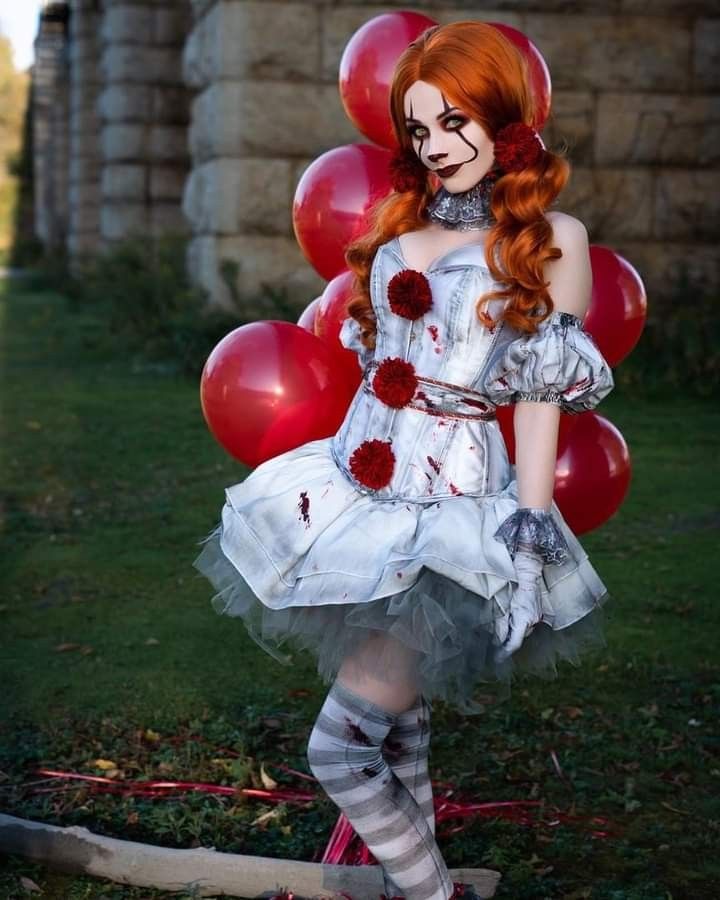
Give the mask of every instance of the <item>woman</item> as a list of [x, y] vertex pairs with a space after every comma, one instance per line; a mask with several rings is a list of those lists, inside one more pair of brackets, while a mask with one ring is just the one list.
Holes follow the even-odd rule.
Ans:
[[[347, 250], [356, 286], [340, 336], [344, 345], [357, 351], [364, 378], [335, 437], [313, 441], [261, 464], [243, 483], [229, 488], [220, 526], [211, 534], [195, 564], [219, 589], [213, 600], [217, 612], [242, 617], [253, 638], [280, 660], [276, 646], [285, 640], [316, 653], [319, 673], [332, 685], [310, 736], [307, 753], [311, 770], [383, 866], [386, 894], [413, 900], [447, 900], [464, 892], [452, 883], [434, 837], [433, 801], [427, 765], [431, 700], [439, 697], [470, 713], [481, 710], [471, 698], [479, 683], [508, 686], [516, 671], [556, 676], [556, 659], [575, 659], [582, 646], [604, 642], [600, 614], [608, 593], [552, 500], [560, 412], [593, 409], [614, 386], [610, 369], [581, 323], [592, 292], [587, 232], [579, 220], [549, 208], [568, 179], [569, 163], [545, 149], [530, 125], [533, 113], [524, 58], [498, 29], [480, 22], [463, 22], [430, 29], [410, 45], [397, 64], [391, 91], [391, 114], [400, 148], [393, 165], [394, 192], [375, 207], [371, 231]], [[516, 466], [511, 467], [494, 411], [497, 404], [515, 403]]]

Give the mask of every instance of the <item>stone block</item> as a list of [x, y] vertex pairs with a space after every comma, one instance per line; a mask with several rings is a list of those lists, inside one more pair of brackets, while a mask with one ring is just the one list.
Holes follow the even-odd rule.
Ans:
[[68, 172], [70, 183], [85, 183], [94, 184], [99, 192], [99, 182], [101, 171], [101, 164], [97, 155], [87, 156], [81, 156], [74, 154], [69, 158], [69, 167]]
[[145, 235], [149, 233], [149, 209], [145, 204], [135, 203], [104, 203], [101, 209], [100, 222], [100, 233], [103, 240], [113, 241], [120, 240], [127, 237]]
[[170, 203], [162, 202], [153, 204], [150, 208], [150, 234], [154, 237], [174, 235], [186, 235], [190, 233], [190, 227], [183, 214], [179, 203]]
[[149, 144], [149, 155], [155, 161], [182, 162], [188, 160], [188, 146], [187, 131], [184, 126], [156, 125], [151, 128]]
[[717, 164], [720, 159], [720, 96], [649, 93], [645, 94], [609, 92], [598, 96], [598, 117], [595, 135], [596, 161], [602, 165], [622, 163], [641, 164], [659, 164], [689, 166]]
[[141, 84], [118, 83], [109, 85], [98, 95], [97, 108], [102, 118], [108, 121], [117, 122], [147, 122], [152, 121], [152, 86]]
[[71, 133], [77, 142], [79, 140], [91, 139], [98, 134], [101, 126], [101, 121], [99, 116], [94, 110], [79, 112], [75, 111], [71, 113], [69, 120], [69, 125]]
[[170, 45], [179, 46], [184, 43], [192, 27], [192, 17], [190, 7], [184, 3], [178, 4], [171, 3], [164, 8], [159, 8], [154, 12], [153, 29], [153, 44], [158, 45]]
[[139, 44], [110, 44], [105, 46], [101, 58], [100, 68], [107, 82], [127, 82], [163, 85], [178, 85], [182, 83], [181, 64], [181, 55], [179, 49], [172, 47], [158, 47]]
[[326, 283], [305, 260], [295, 240], [291, 238], [259, 236], [239, 236], [229, 237], [197, 236], [188, 244], [188, 270], [193, 280], [208, 292], [210, 303], [232, 311], [236, 309], [227, 287], [220, 275], [220, 267], [223, 260], [231, 260], [239, 265], [237, 290], [241, 299], [253, 300], [270, 288], [286, 290], [291, 302], [307, 304], [323, 290]]
[[321, 10], [313, 3], [267, 2], [229, 2], [216, 4], [195, 27], [189, 36], [184, 49], [183, 68], [186, 83], [198, 89], [220, 79], [248, 79], [269, 80], [312, 79], [318, 76]]
[[698, 89], [703, 90], [717, 91], [720, 84], [720, 18], [700, 18], [694, 24], [694, 45], [693, 68], [694, 86]]
[[85, 203], [82, 205], [71, 209], [70, 216], [71, 231], [74, 233], [90, 233], [99, 235], [100, 227], [100, 205], [96, 203]]
[[558, 198], [558, 208], [580, 219], [585, 225], [595, 241], [604, 240], [607, 233], [626, 239], [649, 239], [652, 234], [653, 203], [652, 198], [652, 172], [638, 168], [630, 169], [586, 168], [575, 166], [572, 170], [570, 179]]
[[291, 218], [291, 180], [292, 164], [286, 160], [245, 159], [216, 159], [195, 167], [188, 178], [183, 203], [185, 214], [195, 233], [234, 234], [238, 232], [277, 235], [288, 235], [292, 233]]
[[180, 205], [183, 195], [185, 184], [188, 178], [188, 171], [186, 166], [173, 166], [153, 165], [149, 174], [150, 184], [150, 196], [153, 201], [173, 201], [176, 206]]
[[542, 138], [547, 147], [557, 153], [566, 149], [568, 158], [574, 165], [593, 165], [593, 145], [595, 125], [595, 98], [592, 93], [581, 91], [554, 91], [551, 112], [542, 132]]
[[[369, 5], [363, 4], [356, 7], [348, 5], [336, 8], [324, 8], [323, 13], [323, 22], [321, 56], [322, 76], [325, 81], [337, 83], [340, 61], [346, 45], [354, 33], [366, 22], [377, 16], [389, 12], [388, 5]], [[432, 17], [432, 12], [427, 11], [428, 16]]]
[[637, 242], [611, 239], [609, 245], [635, 267], [643, 281], [648, 297], [649, 315], [653, 315], [665, 304], [677, 300], [676, 292], [684, 284], [689, 283], [696, 286], [698, 292], [716, 295], [720, 292], [720, 260], [715, 242], [708, 243], [673, 241], [668, 242], [652, 241]]
[[670, 169], [658, 171], [655, 181], [653, 237], [660, 239], [675, 239], [716, 241], [720, 231], [720, 193], [718, 189], [718, 175], [716, 171], [705, 171], [693, 168], [688, 170]]
[[[194, 100], [191, 117], [190, 144], [194, 159], [202, 161], [215, 157], [246, 156], [313, 156], [338, 145], [358, 141], [361, 137], [344, 114], [336, 86], [277, 82], [220, 82], [207, 89]], [[282, 110], [282, 115], [271, 115], [274, 110]]]
[[104, 200], [130, 200], [136, 202], [145, 202], [147, 181], [148, 177], [147, 167], [141, 164], [112, 164], [103, 166], [101, 181], [101, 192]]
[[185, 87], [164, 86], [166, 87], [157, 87], [152, 90], [152, 118], [155, 123], [188, 125], [190, 98]]
[[[478, 10], [477, 4], [473, 2], [468, 9], [454, 3], [451, 9], [433, 9], [423, 10], [424, 13], [437, 20], [439, 24], [444, 24], [461, 21], [472, 20], [493, 21], [512, 26], [521, 30], [523, 29], [523, 14], [511, 9], [501, 9], [499, 4], [488, 10]], [[541, 8], [545, 11], [551, 11], [547, 3], [543, 3]], [[583, 5], [583, 9], [587, 11], [588, 4], [587, 0]], [[601, 0], [597, 0], [599, 9], [603, 6]], [[518, 7], [518, 3], [512, 4], [508, 3], [509, 7]], [[590, 0], [591, 5], [596, 0]]]
[[123, 123], [115, 124], [111, 123], [104, 126], [101, 133], [101, 154], [103, 159], [108, 162], [117, 161], [132, 161], [136, 160], [143, 161], [147, 155], [149, 144], [149, 127], [145, 125]]
[[114, 4], [104, 12], [100, 33], [101, 39], [106, 42], [114, 44], [125, 43], [151, 43], [154, 26], [153, 16], [154, 12], [153, 7], [146, 5], [124, 4]]
[[650, 15], [591, 15], [576, 13], [571, 15], [528, 13], [525, 18], [525, 29], [544, 57], [552, 76], [553, 88], [570, 90], [687, 91], [690, 87], [690, 70], [688, 64], [691, 42], [691, 28], [685, 18]]

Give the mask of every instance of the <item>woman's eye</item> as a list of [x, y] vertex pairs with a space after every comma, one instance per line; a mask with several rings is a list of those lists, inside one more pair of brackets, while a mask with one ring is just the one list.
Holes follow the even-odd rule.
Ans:
[[410, 135], [414, 138], [419, 139], [423, 138], [427, 136], [427, 129], [423, 126], [412, 126], [409, 130]]
[[465, 125], [466, 121], [463, 117], [453, 116], [444, 120], [445, 127], [449, 127], [453, 130], [456, 130]]

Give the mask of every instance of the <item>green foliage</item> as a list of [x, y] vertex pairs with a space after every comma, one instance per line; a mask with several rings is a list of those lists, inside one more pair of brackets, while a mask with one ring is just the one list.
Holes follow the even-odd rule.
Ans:
[[675, 388], [686, 394], [707, 397], [717, 393], [720, 383], [720, 346], [716, 338], [720, 308], [717, 297], [690, 276], [687, 267], [683, 267], [667, 301], [657, 305], [650, 303], [646, 324], [638, 344], [614, 371], [617, 384], [629, 389], [634, 396]]
[[[196, 384], [136, 365], [119, 342], [108, 342], [104, 307], [35, 291], [25, 279], [0, 298], [0, 359], [4, 390], [0, 464], [2, 653], [0, 657], [0, 765], [4, 813], [162, 846], [214, 846], [224, 851], [311, 861], [323, 849], [339, 813], [322, 794], [306, 808], [269, 804], [252, 796], [182, 793], [156, 798], [102, 794], [89, 785], [37, 775], [38, 766], [129, 781], [159, 779], [261, 788], [263, 770], [281, 785], [309, 789], [313, 785], [274, 766], [281, 762], [307, 773], [306, 740], [326, 690], [308, 654], [297, 653], [291, 667], [279, 667], [253, 643], [239, 622], [214, 615], [209, 604], [211, 590], [190, 566], [200, 540], [215, 523], [225, 488], [248, 473], [209, 437], [198, 403]], [[492, 816], [448, 823], [468, 827], [439, 837], [448, 866], [489, 865], [503, 872], [496, 900], [671, 900], [719, 897], [720, 780], [720, 674], [716, 651], [720, 620], [713, 560], [717, 545], [720, 414], [714, 404], [702, 399], [637, 401], [621, 388], [599, 408], [623, 432], [632, 453], [633, 479], [628, 497], [615, 517], [580, 539], [610, 593], [607, 649], [561, 668], [557, 682], [520, 681], [507, 705], [488, 701], [483, 716], [463, 716], [441, 703], [433, 704], [432, 778], [456, 787], [455, 799], [495, 802], [532, 799], [546, 801], [544, 823], [526, 827]], [[0, 897], [24, 897], [20, 877], [34, 879], [50, 900], [159, 900], [169, 894], [50, 870], [18, 856], [0, 863]], [[592, 837], [587, 820], [595, 815], [607, 821], [592, 824], [607, 836]], [[553, 823], [554, 808], [580, 819]], [[117, 775], [95, 766], [98, 758], [116, 764]]]
[[37, 271], [35, 287], [47, 286], [68, 295], [71, 310], [78, 312], [91, 309], [106, 320], [108, 342], [120, 342], [143, 359], [156, 364], [165, 370], [178, 372], [197, 378], [211, 350], [227, 333], [243, 324], [267, 318], [294, 320], [298, 313], [289, 302], [286, 293], [266, 289], [265, 293], [250, 302], [241, 302], [236, 284], [239, 271], [236, 262], [222, 261], [221, 274], [229, 288], [234, 308], [230, 311], [211, 306], [204, 291], [190, 282], [186, 268], [186, 238], [179, 236], [167, 236], [159, 239], [129, 238], [105, 252], [77, 263], [72, 268], [66, 256], [61, 253], [45, 254]]

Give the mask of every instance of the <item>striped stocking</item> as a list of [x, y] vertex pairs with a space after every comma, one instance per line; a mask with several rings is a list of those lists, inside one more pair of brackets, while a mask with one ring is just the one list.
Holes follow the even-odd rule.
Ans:
[[453, 893], [453, 884], [434, 838], [434, 827], [427, 820], [428, 803], [426, 786], [422, 809], [406, 784], [423, 791], [423, 745], [430, 734], [419, 736], [414, 751], [398, 748], [393, 737], [385, 750], [392, 758], [394, 746], [403, 780], [391, 769], [383, 753], [383, 744], [390, 733], [401, 734], [410, 722], [410, 715], [414, 715], [413, 729], [417, 727], [417, 714], [398, 714], [390, 712], [354, 693], [336, 680], [331, 687], [311, 733], [308, 744], [308, 760], [311, 770], [328, 795], [345, 815], [381, 865], [394, 890], [400, 890], [406, 900], [448, 900]]

